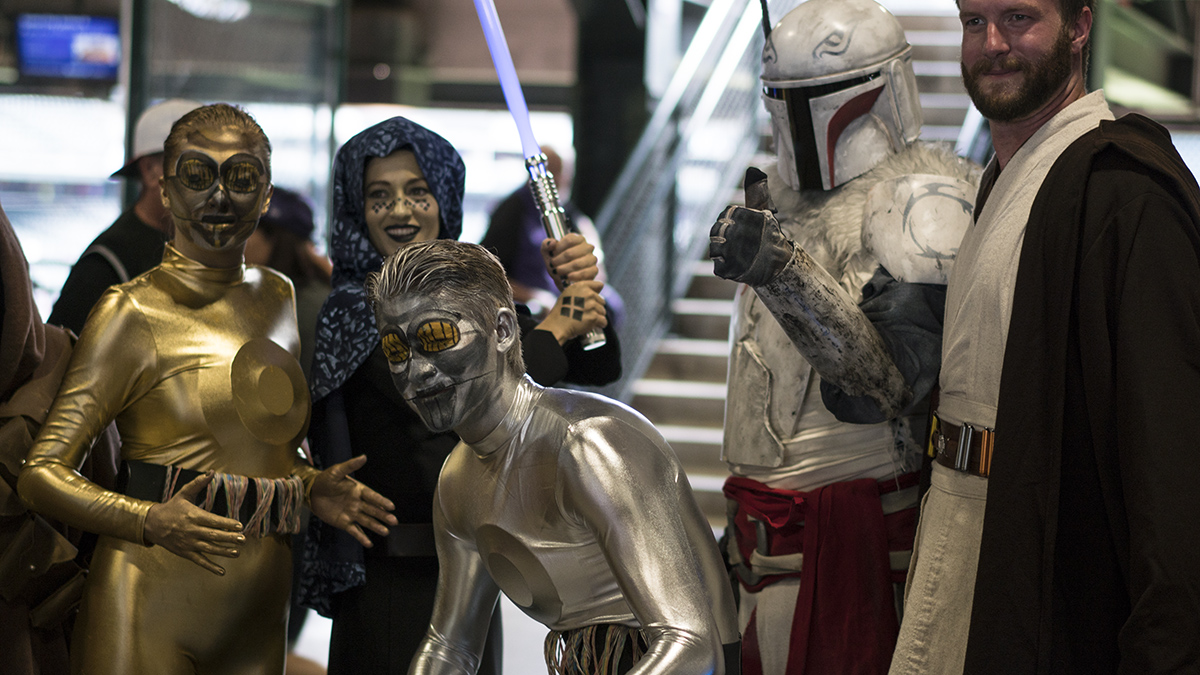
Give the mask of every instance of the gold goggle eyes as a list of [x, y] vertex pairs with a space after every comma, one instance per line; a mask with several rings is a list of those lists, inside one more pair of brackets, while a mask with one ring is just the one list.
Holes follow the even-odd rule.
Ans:
[[[175, 176], [183, 186], [194, 191], [202, 191], [211, 188], [217, 180], [217, 170], [212, 164], [197, 158], [188, 158], [179, 163]], [[243, 161], [224, 166], [223, 184], [230, 191], [240, 193], [250, 193], [256, 191], [260, 185], [262, 174], [260, 167], [253, 163]]]
[[401, 363], [407, 360], [411, 354], [408, 346], [398, 333], [391, 332], [383, 335], [381, 339], [382, 345], [382, 349], [389, 362], [396, 363]]
[[257, 165], [247, 162], [239, 162], [225, 168], [224, 183], [228, 190], [240, 193], [251, 193], [258, 189], [262, 172]]
[[458, 327], [454, 324], [443, 321], [431, 321], [422, 325], [417, 332], [417, 336], [421, 343], [422, 350], [428, 353], [439, 352], [453, 347], [459, 343], [461, 337]]
[[[435, 353], [449, 349], [457, 345], [461, 339], [461, 334], [457, 325], [449, 322], [434, 320], [421, 325], [417, 330], [417, 338], [420, 342], [420, 350], [426, 353]], [[402, 363], [408, 360], [411, 354], [409, 346], [399, 332], [392, 331], [381, 336], [381, 344], [385, 357], [392, 363]]]
[[210, 164], [198, 159], [188, 159], [178, 164], [176, 175], [181, 184], [192, 190], [204, 190], [211, 186], [216, 180], [216, 171]]

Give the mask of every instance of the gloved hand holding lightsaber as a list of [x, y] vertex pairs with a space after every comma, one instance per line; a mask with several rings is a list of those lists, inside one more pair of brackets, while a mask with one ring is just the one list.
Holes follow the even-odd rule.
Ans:
[[[495, 7], [493, 0], [474, 0], [475, 5], [508, 108], [518, 128], [526, 167], [530, 177], [530, 186], [545, 229], [548, 237], [558, 240], [563, 238], [568, 232], [565, 210], [559, 205], [557, 189], [553, 177], [546, 164], [547, 158], [542, 152], [533, 134], [526, 102]], [[582, 338], [583, 349], [588, 350], [602, 347], [606, 341], [603, 331], [597, 327]]]

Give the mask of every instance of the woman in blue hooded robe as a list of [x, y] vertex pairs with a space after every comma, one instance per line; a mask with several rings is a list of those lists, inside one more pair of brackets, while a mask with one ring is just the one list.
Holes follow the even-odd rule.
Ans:
[[[329, 673], [404, 673], [428, 627], [437, 583], [438, 564], [433, 542], [432, 501], [440, 467], [458, 439], [453, 433], [431, 433], [407, 406], [393, 384], [363, 285], [368, 274], [381, 268], [385, 255], [412, 241], [433, 238], [433, 233], [410, 235], [422, 218], [436, 213], [436, 238], [459, 238], [466, 169], [458, 152], [444, 138], [402, 117], [394, 117], [360, 132], [339, 150], [334, 165], [334, 217], [329, 248], [333, 265], [333, 290], [319, 315], [311, 380], [313, 411], [308, 438], [319, 466], [328, 466], [364, 453], [370, 460], [354, 476], [392, 501], [399, 523], [386, 538], [370, 534], [374, 545], [367, 549], [348, 536], [313, 519], [298, 584], [302, 602], [333, 619], [329, 661]], [[544, 386], [563, 381], [587, 385], [603, 385], [620, 377], [620, 356], [615, 333], [606, 328], [607, 345], [585, 352], [574, 338], [605, 322], [593, 312], [565, 328], [522, 317], [522, 348], [529, 376]], [[594, 278], [596, 272], [589, 245], [564, 238], [554, 250], [557, 275], [570, 282]], [[500, 672], [499, 608], [494, 615], [480, 674]], [[599, 282], [586, 281], [568, 286], [562, 296], [596, 309]], [[550, 316], [568, 316], [555, 307]]]

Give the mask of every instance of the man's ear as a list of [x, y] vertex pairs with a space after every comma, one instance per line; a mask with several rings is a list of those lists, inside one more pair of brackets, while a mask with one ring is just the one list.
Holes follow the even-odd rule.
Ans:
[[497, 340], [497, 350], [501, 353], [507, 353], [512, 347], [520, 348], [520, 334], [518, 321], [515, 313], [512, 309], [505, 307], [497, 310], [496, 328]]
[[1082, 53], [1084, 46], [1090, 41], [1090, 34], [1093, 24], [1093, 16], [1091, 8], [1084, 6], [1072, 26], [1072, 43], [1073, 51]]

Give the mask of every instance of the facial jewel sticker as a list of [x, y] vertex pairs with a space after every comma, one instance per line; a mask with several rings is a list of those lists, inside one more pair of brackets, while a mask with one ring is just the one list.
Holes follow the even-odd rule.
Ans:
[[[433, 205], [427, 198], [422, 198], [414, 199], [404, 198], [402, 202], [409, 210], [413, 211], [418, 210], [427, 213], [432, 209]], [[402, 201], [398, 199], [394, 199], [387, 201], [376, 201], [370, 206], [373, 213], [377, 214], [389, 213], [394, 210], [397, 204]]]
[[462, 337], [457, 325], [446, 321], [434, 320], [424, 324], [417, 330], [417, 337], [420, 341], [422, 350], [427, 353], [434, 353], [449, 349], [457, 345]]
[[394, 363], [401, 363], [409, 359], [410, 353], [409, 347], [398, 332], [391, 331], [384, 334], [381, 338], [382, 349], [389, 362]]
[[376, 214], [386, 213], [393, 210], [398, 200], [392, 200], [388, 201], [377, 201], [371, 205], [372, 211]]

